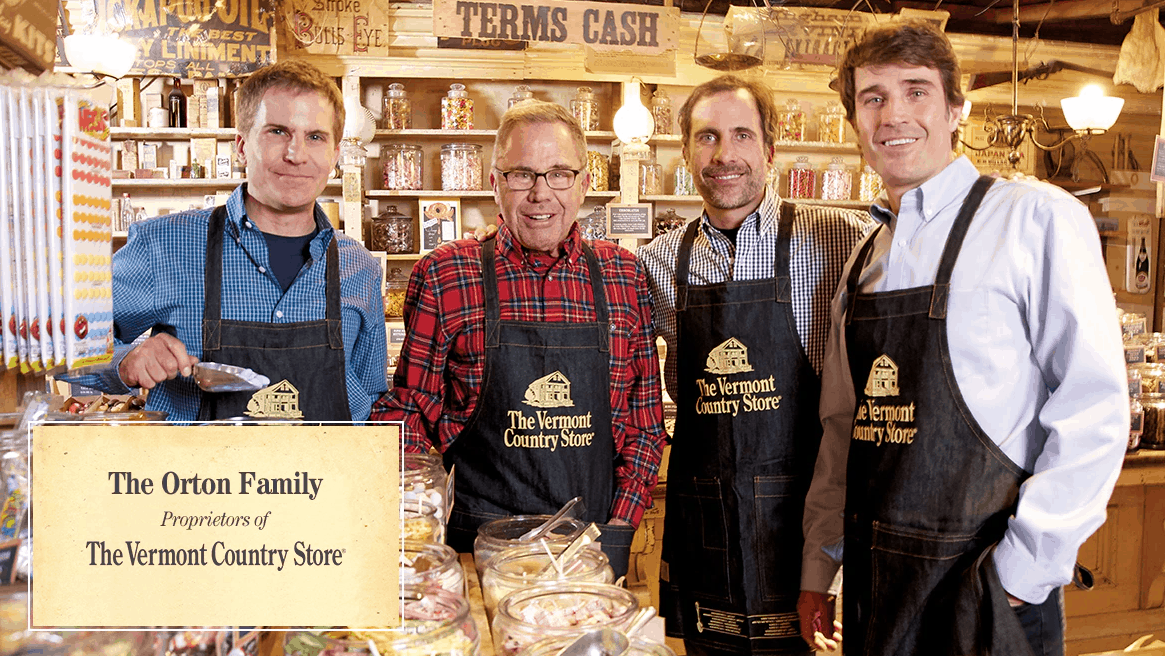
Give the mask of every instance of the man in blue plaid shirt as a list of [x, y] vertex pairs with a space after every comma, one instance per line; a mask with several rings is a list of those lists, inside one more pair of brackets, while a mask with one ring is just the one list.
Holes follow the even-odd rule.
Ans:
[[[387, 389], [384, 315], [380, 267], [361, 245], [334, 229], [316, 202], [337, 162], [345, 110], [336, 84], [308, 63], [288, 61], [258, 70], [239, 87], [236, 105], [238, 154], [246, 166], [247, 182], [236, 189], [224, 206], [158, 217], [130, 227], [128, 241], [113, 257], [114, 333], [118, 341], [113, 368], [105, 375], [77, 377], [72, 381], [116, 393], [138, 387], [149, 390], [146, 409], [164, 410], [175, 422], [239, 417], [317, 420], [366, 420], [373, 401]], [[257, 392], [206, 394], [191, 379], [192, 367], [201, 360], [245, 367], [270, 378], [272, 385]], [[135, 347], [130, 344], [147, 330], [153, 334]]]

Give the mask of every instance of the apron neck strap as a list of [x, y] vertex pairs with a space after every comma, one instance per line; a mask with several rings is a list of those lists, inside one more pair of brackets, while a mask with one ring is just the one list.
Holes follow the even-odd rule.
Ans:
[[781, 201], [781, 208], [778, 216], [777, 235], [774, 262], [774, 272], [776, 303], [792, 304], [791, 289], [791, 265], [790, 250], [796, 206], [792, 203]]
[[701, 219], [690, 222], [687, 226], [677, 254], [676, 269], [674, 280], [677, 287], [676, 311], [686, 310], [687, 296], [689, 285], [688, 279], [689, 273], [690, 255]]
[[972, 220], [987, 191], [996, 179], [985, 175], [979, 177], [972, 186], [960, 209], [949, 234], [939, 264], [932, 293], [929, 317], [933, 319], [945, 319], [949, 295], [951, 274]]
[[858, 280], [867, 260], [873, 245], [879, 233], [886, 226], [878, 225], [867, 237], [861, 246], [846, 279], [847, 305], [845, 320], [845, 326], [851, 323], [857, 295]]
[[326, 301], [325, 316], [327, 321], [329, 346], [332, 349], [343, 349], [341, 301], [338, 248], [339, 235], [334, 229], [326, 253]]
[[227, 214], [225, 206], [215, 206], [208, 220], [206, 258], [204, 269], [204, 302], [202, 330], [203, 351], [217, 351], [221, 346], [221, 302], [223, 237]]

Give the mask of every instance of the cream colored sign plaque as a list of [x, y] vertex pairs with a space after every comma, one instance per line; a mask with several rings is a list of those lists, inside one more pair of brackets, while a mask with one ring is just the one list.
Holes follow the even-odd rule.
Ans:
[[33, 430], [34, 575], [31, 588], [32, 627], [265, 626], [345, 626], [369, 628], [392, 626], [399, 622], [398, 580], [400, 435], [396, 426], [298, 426], [42, 425]]

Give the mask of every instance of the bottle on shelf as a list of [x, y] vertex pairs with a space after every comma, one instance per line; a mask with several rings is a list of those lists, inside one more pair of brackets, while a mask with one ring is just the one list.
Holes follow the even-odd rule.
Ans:
[[1135, 286], [1138, 291], [1146, 291], [1150, 288], [1149, 273], [1149, 262], [1145, 238], [1142, 236], [1135, 263], [1135, 275], [1134, 280]]
[[120, 211], [119, 224], [117, 228], [118, 231], [126, 231], [135, 218], [135, 211], [132, 205], [130, 195], [123, 192], [120, 204]]
[[168, 96], [169, 127], [174, 128], [183, 128], [187, 127], [187, 100], [185, 95], [181, 88], [181, 82], [179, 78], [174, 78], [171, 90]]

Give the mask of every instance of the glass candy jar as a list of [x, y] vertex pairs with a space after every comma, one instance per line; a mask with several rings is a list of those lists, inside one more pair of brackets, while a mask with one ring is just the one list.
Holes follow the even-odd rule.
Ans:
[[657, 236], [683, 226], [687, 220], [678, 215], [674, 209], [668, 209], [667, 211], [657, 215], [654, 220], [655, 234]]
[[593, 583], [554, 583], [518, 590], [503, 598], [497, 607], [491, 626], [496, 653], [500, 656], [514, 656], [525, 647], [546, 637], [574, 634], [593, 628], [624, 629], [640, 606], [636, 596], [626, 589], [609, 584]]
[[859, 199], [863, 201], [870, 202], [874, 201], [882, 193], [883, 187], [883, 182], [879, 174], [876, 173], [870, 165], [866, 164], [863, 168], [859, 181]]
[[787, 171], [788, 182], [787, 199], [810, 199], [814, 197], [816, 185], [816, 173], [811, 167], [807, 156], [799, 156], [795, 165]]
[[1136, 397], [1130, 397], [1130, 428], [1126, 451], [1131, 452], [1138, 450], [1143, 429], [1144, 423], [1144, 411], [1139, 395]]
[[591, 87], [583, 86], [577, 88], [576, 96], [570, 101], [571, 111], [584, 131], [594, 131], [599, 129], [599, 106]]
[[661, 135], [673, 134], [672, 108], [671, 101], [664, 90], [656, 90], [653, 95], [651, 102], [651, 110], [655, 125], [654, 134]]
[[373, 251], [380, 251], [397, 254], [414, 252], [414, 241], [413, 222], [412, 218], [398, 212], [395, 205], [387, 205], [381, 213], [371, 220], [368, 248]]
[[838, 201], [851, 199], [853, 173], [845, 166], [840, 157], [834, 157], [831, 162], [822, 173], [821, 186], [821, 199]]
[[425, 499], [407, 500], [402, 498], [400, 506], [402, 524], [401, 539], [415, 540], [427, 542], [444, 543], [444, 524], [438, 517], [438, 507]]
[[[556, 656], [568, 645], [578, 638], [576, 634], [546, 638], [525, 648], [518, 656]], [[651, 640], [636, 636], [629, 636], [630, 644], [627, 650], [622, 656], [676, 656], [674, 650], [664, 644], [657, 643]]]
[[806, 119], [798, 101], [790, 98], [786, 103], [785, 108], [777, 111], [778, 129], [778, 139], [784, 141], [805, 141], [805, 135]]
[[1141, 401], [1143, 408], [1143, 421], [1139, 449], [1165, 450], [1165, 394], [1153, 393], [1142, 394]]
[[527, 100], [533, 99], [534, 95], [527, 85], [518, 85], [515, 90], [512, 96], [508, 99], [507, 108], [511, 108], [518, 103]]
[[382, 128], [395, 130], [412, 129], [412, 110], [411, 103], [402, 83], [391, 83], [385, 92], [383, 100]]
[[464, 84], [455, 83], [450, 85], [450, 89], [446, 97], [442, 98], [441, 104], [442, 116], [442, 129], [451, 130], [471, 130], [474, 126], [474, 102], [469, 97]]
[[676, 166], [674, 172], [674, 194], [678, 196], [693, 195], [697, 193], [695, 187], [693, 177], [685, 162], [681, 160]]
[[442, 190], [478, 191], [482, 189], [482, 149], [480, 145], [474, 144], [455, 143], [442, 146], [441, 152]]
[[557, 558], [568, 545], [560, 544], [544, 548], [540, 543], [511, 547], [493, 556], [485, 563], [481, 583], [484, 606], [488, 616], [492, 621], [498, 603], [507, 595], [515, 591], [540, 584], [556, 582], [581, 582], [612, 583], [614, 579], [613, 571], [605, 554], [596, 549], [583, 549], [568, 563], [563, 564], [562, 575], [556, 570], [547, 553], [547, 549]]
[[595, 206], [593, 211], [588, 215], [579, 220], [579, 225], [583, 238], [589, 240], [601, 240], [606, 238], [606, 212], [604, 206]]
[[590, 191], [607, 191], [609, 187], [609, 165], [607, 157], [599, 151], [587, 150], [587, 157], [586, 168], [590, 175]]
[[398, 319], [403, 317], [403, 312], [408, 285], [408, 281], [405, 277], [386, 279], [384, 292], [385, 312], [385, 317]]
[[448, 491], [448, 476], [440, 456], [433, 454], [406, 453], [403, 457], [403, 468], [401, 472], [401, 485], [402, 501], [407, 502], [418, 500], [426, 501], [436, 508], [435, 515], [443, 525], [447, 522], [445, 511], [448, 505], [447, 497]]
[[[521, 543], [519, 537], [531, 530], [537, 528], [550, 519], [551, 515], [516, 515], [492, 520], [480, 526], [474, 544], [474, 562], [480, 578], [485, 563], [490, 557], [508, 547]], [[546, 537], [547, 543], [553, 545], [558, 543], [567, 544], [583, 531], [587, 525], [582, 520], [568, 517], [550, 530]]]
[[465, 596], [464, 575], [456, 552], [449, 545], [409, 540], [404, 540], [402, 546], [400, 561], [400, 583], [404, 585], [415, 585], [423, 589], [434, 585], [460, 596]]
[[382, 159], [384, 190], [420, 190], [423, 186], [422, 178], [423, 170], [423, 152], [421, 146], [394, 143], [386, 145]]
[[829, 101], [819, 112], [817, 117], [818, 127], [818, 140], [822, 142], [840, 144], [845, 142], [846, 132], [846, 124], [844, 108], [836, 101]]
[[640, 183], [639, 187], [641, 196], [654, 195], [663, 195], [663, 179], [662, 164], [649, 160], [640, 162]]

